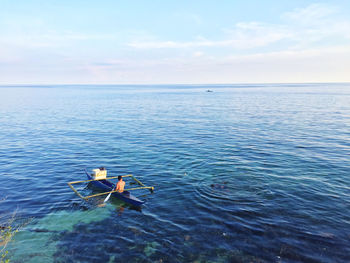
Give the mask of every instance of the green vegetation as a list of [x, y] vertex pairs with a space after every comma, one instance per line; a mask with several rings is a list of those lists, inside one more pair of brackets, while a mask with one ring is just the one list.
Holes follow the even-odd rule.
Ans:
[[8, 225], [8, 226], [2, 228], [0, 232], [0, 263], [8, 263], [10, 259], [6, 259], [8, 252], [6, 249], [7, 244], [9, 243], [15, 234], [17, 231], [18, 233], [18, 229], [14, 229], [12, 226]]
[[[10, 259], [7, 259], [8, 252], [6, 248], [8, 244], [12, 239], [14, 235], [18, 232], [19, 228], [20, 227], [13, 227], [13, 223], [15, 218], [16, 212], [14, 212], [11, 217], [10, 219], [4, 221], [6, 221], [5, 223], [0, 225], [0, 263], [8, 263]], [[5, 200], [0, 200], [0, 204], [3, 201]]]

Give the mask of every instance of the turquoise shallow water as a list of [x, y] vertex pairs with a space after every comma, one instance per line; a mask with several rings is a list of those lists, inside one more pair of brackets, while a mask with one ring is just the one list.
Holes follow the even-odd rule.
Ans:
[[[11, 262], [274, 262], [346, 262], [350, 260], [350, 84], [297, 84], [293, 85], [128, 86], [56, 86], [0, 87], [0, 162], [1, 172], [0, 198], [7, 197], [0, 205], [0, 213], [2, 222], [17, 209], [17, 222], [28, 222], [8, 248]], [[155, 187], [155, 194], [137, 193], [146, 203], [141, 210], [135, 210], [114, 198], [101, 208], [102, 197], [85, 203], [66, 186], [68, 181], [85, 180], [84, 167], [90, 170], [104, 165], [111, 176], [132, 173], [144, 183]], [[85, 194], [97, 193], [89, 187], [82, 185], [78, 188]]]

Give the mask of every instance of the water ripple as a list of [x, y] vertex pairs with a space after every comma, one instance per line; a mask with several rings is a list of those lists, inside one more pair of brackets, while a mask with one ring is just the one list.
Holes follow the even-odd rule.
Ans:
[[[157, 86], [67, 86], [0, 88], [1, 101], [0, 108], [0, 165], [3, 171], [0, 198], [7, 197], [0, 205], [0, 225], [17, 210], [18, 221], [22, 222], [29, 218], [34, 218], [18, 235], [9, 250], [13, 262], [121, 262], [194, 262], [349, 262], [350, 196], [349, 173], [350, 133], [350, 97], [348, 84], [312, 84], [306, 85], [272, 85]], [[135, 209], [114, 198], [102, 207], [103, 197], [86, 202], [79, 199], [67, 186], [67, 182], [85, 179], [83, 168], [93, 169], [101, 166], [107, 167], [109, 176], [132, 173], [144, 183], [155, 187], [155, 193], [141, 192], [136, 194], [146, 202], [142, 209]], [[83, 184], [76, 187], [85, 195], [96, 191]], [[205, 92], [208, 88], [215, 91], [209, 94]]]

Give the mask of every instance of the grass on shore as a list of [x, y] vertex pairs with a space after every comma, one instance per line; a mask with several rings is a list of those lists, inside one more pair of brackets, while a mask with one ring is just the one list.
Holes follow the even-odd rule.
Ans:
[[[10, 259], [7, 259], [8, 252], [6, 249], [7, 246], [14, 236], [18, 231], [20, 227], [15, 227], [13, 226], [16, 214], [16, 210], [12, 215], [10, 219], [5, 220], [5, 223], [0, 224], [0, 263], [8, 263]], [[5, 200], [3, 198], [0, 202], [0, 203]]]

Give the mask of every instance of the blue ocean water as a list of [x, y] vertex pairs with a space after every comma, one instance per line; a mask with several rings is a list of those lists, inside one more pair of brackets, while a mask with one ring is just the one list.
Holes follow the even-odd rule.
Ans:
[[[272, 85], [255, 85], [87, 86], [0, 86], [0, 165], [1, 169], [0, 200], [0, 219], [2, 223], [16, 212], [16, 223], [25, 224], [8, 247], [10, 262], [338, 262], [350, 262], [350, 84], [318, 84]], [[147, 185], [155, 186], [155, 192], [139, 191], [134, 194], [146, 201], [141, 210], [134, 209], [114, 198], [101, 207], [104, 197], [83, 202], [68, 186], [66, 182], [85, 179], [84, 168], [90, 170], [102, 166], [106, 167], [109, 177], [131, 173]], [[97, 192], [84, 183], [77, 187], [85, 195]]]

